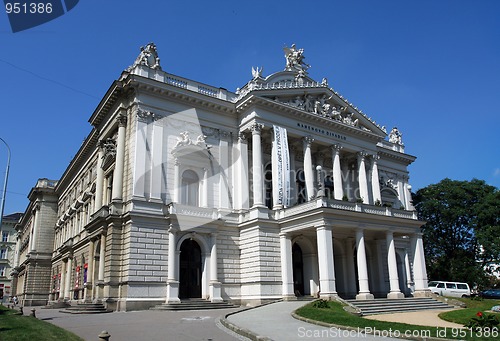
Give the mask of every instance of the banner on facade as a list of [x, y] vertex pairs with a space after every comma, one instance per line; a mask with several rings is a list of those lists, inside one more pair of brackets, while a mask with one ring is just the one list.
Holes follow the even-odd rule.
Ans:
[[278, 178], [277, 180], [278, 200], [277, 204], [283, 205], [286, 207], [290, 206], [290, 162], [288, 144], [287, 133], [287, 129], [274, 125], [273, 124], [274, 138], [274, 150], [276, 151], [277, 169], [277, 173]]

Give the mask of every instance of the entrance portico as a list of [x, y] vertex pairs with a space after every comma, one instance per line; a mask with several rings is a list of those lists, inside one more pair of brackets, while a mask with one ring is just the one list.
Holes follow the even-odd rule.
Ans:
[[[294, 220], [283, 224], [281, 236], [282, 243], [289, 243], [289, 247], [282, 247], [282, 264], [288, 264], [282, 267], [283, 287], [283, 298], [290, 298], [292, 290], [296, 296], [307, 295], [329, 299], [339, 296], [343, 298], [355, 298], [359, 300], [373, 299], [374, 297], [403, 298], [408, 292], [406, 283], [411, 282], [413, 277], [410, 271], [410, 259], [414, 254], [419, 255], [418, 233], [415, 235], [415, 228], [410, 226], [404, 229], [400, 228], [397, 232], [382, 219], [378, 222], [371, 217], [370, 223], [360, 223], [366, 214], [352, 212], [341, 216], [326, 206], [315, 209], [322, 222], [319, 226], [303, 226], [299, 217], [295, 215]], [[405, 255], [408, 262], [399, 260], [401, 253]], [[413, 262], [413, 267], [420, 265]]]

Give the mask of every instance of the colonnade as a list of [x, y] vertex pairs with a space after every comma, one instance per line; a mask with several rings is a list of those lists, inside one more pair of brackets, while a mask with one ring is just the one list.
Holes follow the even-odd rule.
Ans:
[[[376, 202], [381, 202], [381, 191], [379, 182], [378, 161], [381, 158], [375, 153], [371, 154], [361, 149], [357, 154], [357, 168], [359, 192], [361, 201], [366, 204], [373, 204]], [[264, 206], [263, 193], [263, 172], [262, 133], [264, 126], [259, 123], [253, 123], [250, 128], [252, 135], [252, 159], [253, 207]], [[307, 136], [302, 139], [303, 145], [304, 172], [306, 196], [308, 201], [314, 198], [316, 194], [316, 189], [314, 185], [314, 175], [313, 166], [312, 147], [314, 140], [311, 136]], [[342, 200], [347, 193], [344, 192], [343, 179], [342, 170], [348, 169], [341, 164], [340, 152], [343, 148], [341, 144], [334, 144], [330, 146], [331, 152], [333, 176], [334, 191], [333, 195], [335, 200]], [[370, 170], [371, 178], [369, 183], [366, 168], [367, 158], [370, 158]], [[273, 177], [273, 191], [278, 187], [275, 183], [279, 180]]]
[[[332, 226], [316, 226], [317, 256], [319, 275], [318, 280], [319, 284], [320, 298], [329, 299], [338, 296], [335, 272], [334, 241], [334, 232]], [[373, 299], [374, 296], [370, 289], [369, 282], [368, 262], [366, 253], [364, 228], [356, 228], [355, 233], [356, 268], [353, 263], [354, 257], [351, 246], [346, 247], [344, 255], [348, 266], [344, 270], [343, 279], [357, 277], [357, 292], [356, 299], [360, 300]], [[405, 254], [405, 269], [408, 279], [412, 278], [414, 283], [414, 296], [425, 296], [427, 291], [427, 275], [425, 265], [422, 237], [421, 232], [410, 235], [410, 251]], [[280, 235], [280, 241], [282, 273], [282, 295], [284, 299], [294, 297], [292, 245], [292, 234], [283, 232]], [[388, 229], [385, 234], [388, 275], [389, 289], [386, 298], [404, 298], [405, 288], [401, 288], [398, 274], [396, 253], [393, 230]], [[350, 273], [357, 270], [357, 274]], [[355, 284], [349, 283], [352, 288]], [[409, 273], [413, 268], [413, 274]], [[411, 253], [413, 258], [409, 259]]]

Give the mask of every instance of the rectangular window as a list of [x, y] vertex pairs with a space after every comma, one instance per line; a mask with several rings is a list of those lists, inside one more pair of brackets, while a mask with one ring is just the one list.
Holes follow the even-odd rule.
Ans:
[[446, 288], [449, 289], [456, 289], [456, 285], [453, 283], [446, 283]]
[[8, 242], [9, 237], [9, 233], [6, 231], [2, 231], [2, 242]]
[[7, 249], [0, 249], [0, 259], [6, 259], [7, 257]]
[[5, 268], [6, 270], [5, 266], [1, 265], [0, 266], [0, 277], [6, 276], [5, 275]]

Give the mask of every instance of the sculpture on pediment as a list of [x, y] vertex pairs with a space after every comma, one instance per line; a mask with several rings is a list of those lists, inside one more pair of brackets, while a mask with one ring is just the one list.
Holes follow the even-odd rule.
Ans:
[[398, 127], [394, 127], [389, 134], [389, 142], [394, 143], [399, 145], [403, 145], [402, 140], [402, 136], [401, 132], [396, 128]]
[[149, 43], [145, 46], [141, 46], [140, 50], [142, 50], [132, 66], [128, 68], [128, 72], [129, 71], [138, 65], [144, 65], [149, 67], [155, 69], [161, 70], [160, 62], [160, 58], [158, 56], [156, 45], [153, 43]]
[[359, 127], [359, 121], [358, 119], [354, 119], [354, 113], [349, 113], [344, 117], [343, 122], [343, 123], [354, 126]]
[[263, 68], [262, 66], [259, 70], [259, 67], [258, 67], [254, 69], [254, 67], [252, 67], [252, 75], [253, 79], [257, 79], [262, 77]]
[[310, 68], [310, 65], [304, 62], [303, 49], [297, 49], [295, 44], [292, 44], [290, 48], [286, 47], [285, 46], [284, 50], [286, 61], [286, 66], [285, 70], [292, 71], [292, 70], [299, 71], [307, 71], [308, 68]]

